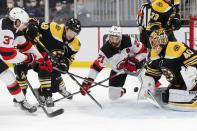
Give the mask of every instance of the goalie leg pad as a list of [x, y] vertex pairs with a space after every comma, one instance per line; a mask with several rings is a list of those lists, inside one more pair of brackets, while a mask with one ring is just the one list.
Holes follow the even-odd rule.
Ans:
[[192, 91], [182, 90], [174, 89], [170, 89], [169, 92], [169, 102], [183, 102], [181, 103], [186, 102], [190, 102], [194, 101], [194, 100], [197, 95], [197, 91]]
[[169, 94], [170, 92], [169, 97], [169, 101], [167, 105], [168, 108], [173, 110], [180, 111], [197, 111], [197, 91], [192, 91], [182, 90], [170, 89]]

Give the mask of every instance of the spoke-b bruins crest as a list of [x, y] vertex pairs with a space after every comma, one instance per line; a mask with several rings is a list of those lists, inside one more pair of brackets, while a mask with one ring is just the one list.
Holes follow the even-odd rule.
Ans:
[[166, 77], [167, 81], [172, 82], [173, 81], [175, 77], [172, 71], [167, 68], [162, 67], [161, 69], [163, 73], [164, 76]]

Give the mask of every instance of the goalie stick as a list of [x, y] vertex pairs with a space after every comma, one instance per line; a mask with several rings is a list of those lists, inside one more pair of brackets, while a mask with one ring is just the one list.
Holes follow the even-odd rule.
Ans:
[[[39, 39], [39, 36], [38, 36], [33, 40], [40, 45], [47, 53], [55, 63], [55, 64], [60, 65], [58, 61], [55, 57], [43, 44]], [[100, 103], [88, 92], [82, 87], [82, 91], [83, 89], [84, 91], [97, 105], [102, 109], [102, 107]], [[77, 85], [81, 87], [80, 83], [75, 79], [72, 75], [68, 74], [72, 80], [73, 79], [77, 84]]]
[[155, 106], [160, 109], [164, 109], [162, 107], [162, 105], [160, 105], [160, 104], [151, 92], [150, 90], [147, 90], [147, 94], [146, 97], [149, 102]]

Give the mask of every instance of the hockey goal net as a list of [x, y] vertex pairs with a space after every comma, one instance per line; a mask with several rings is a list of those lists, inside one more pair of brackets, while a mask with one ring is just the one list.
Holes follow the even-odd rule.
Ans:
[[189, 30], [190, 34], [190, 40], [189, 38], [190, 42], [190, 47], [196, 50], [197, 50], [197, 16], [190, 16], [190, 32]]

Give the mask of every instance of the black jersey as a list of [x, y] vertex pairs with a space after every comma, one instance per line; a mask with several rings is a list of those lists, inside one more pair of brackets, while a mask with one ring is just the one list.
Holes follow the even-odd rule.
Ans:
[[178, 9], [179, 2], [180, 1], [176, 0], [171, 4], [168, 3], [163, 0], [155, 0], [151, 5], [151, 11], [150, 20], [147, 26], [147, 31], [151, 32], [155, 29], [154, 27], [160, 26], [166, 29], [167, 30], [171, 30], [171, 25], [169, 24], [169, 20], [172, 15], [173, 15], [180, 19], [179, 8]]
[[185, 45], [184, 43], [180, 42], [169, 42], [166, 48], [163, 48], [161, 53], [159, 54], [161, 55], [157, 55], [154, 49], [151, 49], [151, 54], [150, 59], [152, 60], [148, 63], [147, 68], [146, 75], [153, 77], [155, 80], [156, 81], [161, 78], [162, 73], [170, 83], [177, 89], [186, 89], [186, 86], [184, 81], [180, 72], [181, 71], [181, 67], [184, 66], [186, 67], [191, 66], [197, 67], [197, 52], [196, 52]]
[[[39, 24], [39, 32], [41, 35], [40, 41], [43, 43], [46, 48], [58, 58], [62, 59], [66, 58], [68, 59], [70, 64], [71, 64], [74, 59], [75, 54], [79, 51], [80, 47], [80, 43], [77, 37], [76, 37], [69, 41], [65, 40], [62, 39], [63, 33], [65, 28], [63, 24], [58, 24], [54, 22], [49, 23], [43, 22]], [[38, 44], [37, 43], [37, 47], [40, 52], [45, 52], [43, 48]]]

